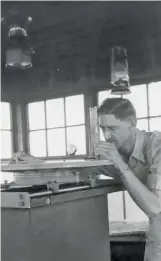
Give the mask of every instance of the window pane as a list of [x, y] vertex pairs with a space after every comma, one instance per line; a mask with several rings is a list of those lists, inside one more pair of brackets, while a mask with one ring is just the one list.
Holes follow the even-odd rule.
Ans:
[[154, 118], [150, 119], [150, 131], [153, 131], [158, 130], [156, 131], [161, 131], [161, 117], [157, 117], [159, 118]]
[[75, 125], [84, 124], [85, 120], [84, 111], [84, 95], [79, 95], [75, 96], [72, 96], [68, 97], [65, 99], [66, 105], [66, 122], [67, 126]]
[[134, 86], [130, 87], [131, 93], [132, 94], [125, 95], [122, 97], [129, 99], [131, 101], [135, 108], [137, 116], [137, 118], [146, 117], [147, 117], [148, 114], [147, 109], [147, 98], [146, 85], [137, 85], [139, 86]]
[[14, 173], [10, 172], [0, 172], [0, 184], [4, 184], [5, 180], [6, 181], [9, 183], [13, 182], [14, 180]]
[[10, 116], [11, 118], [10, 111], [10, 104], [6, 102], [1, 102], [1, 129], [11, 129], [11, 120]]
[[28, 104], [29, 116], [29, 128], [30, 130], [45, 129], [45, 117], [44, 102], [36, 102]]
[[64, 128], [62, 129], [57, 129], [49, 130], [47, 131], [48, 137], [48, 156], [64, 156], [66, 155], [65, 136], [65, 130]]
[[32, 131], [34, 132], [30, 132], [29, 136], [30, 146], [30, 154], [37, 157], [42, 157], [46, 156], [46, 142], [45, 131]]
[[85, 126], [78, 126], [76, 127], [68, 127], [67, 130], [67, 145], [72, 144], [76, 146], [77, 147], [77, 151], [76, 153], [77, 155], [81, 155], [86, 154], [86, 143], [85, 130]]
[[108, 205], [109, 217], [109, 221], [122, 221], [124, 220], [123, 207], [123, 197], [122, 192], [114, 192], [116, 193], [112, 193], [108, 194]]
[[11, 131], [1, 131], [1, 158], [11, 158], [12, 152], [11, 134]]
[[153, 83], [149, 84], [149, 102], [150, 112], [150, 116], [154, 116], [161, 115], [161, 82], [155, 82], [157, 83]]
[[137, 120], [137, 127], [138, 129], [148, 131], [148, 120], [146, 119], [139, 119], [141, 120]]
[[126, 190], [125, 195], [126, 209], [126, 213], [127, 217], [126, 220], [129, 221], [148, 221], [148, 217], [146, 215], [136, 204], [131, 197], [127, 191]]
[[106, 91], [102, 91], [98, 92], [98, 106], [100, 106], [105, 99], [108, 98], [112, 98], [115, 97], [113, 98], [122, 97], [119, 95], [115, 95], [111, 94], [111, 90], [104, 90]]
[[54, 99], [46, 101], [46, 106], [47, 122], [47, 128], [59, 127], [63, 127], [64, 125], [64, 99], [62, 98], [58, 99]]
[[100, 132], [100, 141], [105, 141], [103, 133], [101, 128], [99, 128]]

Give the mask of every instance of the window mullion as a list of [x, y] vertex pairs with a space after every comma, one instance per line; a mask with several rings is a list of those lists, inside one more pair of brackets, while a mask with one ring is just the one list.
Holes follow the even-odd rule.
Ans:
[[65, 132], [65, 144], [66, 152], [65, 153], [67, 157], [67, 129], [66, 116], [66, 107], [65, 98], [63, 99], [64, 101], [64, 118]]
[[12, 129], [11, 135], [12, 139], [11, 143], [12, 145], [12, 153], [18, 151], [18, 145], [17, 134], [17, 130], [16, 115], [16, 105], [12, 103], [10, 106], [11, 110], [10, 117]]
[[12, 104], [9, 104], [10, 112], [10, 130], [12, 133], [13, 129], [13, 123], [12, 110]]
[[[52, 123], [50, 124], [51, 126], [48, 126], [48, 111], [48, 100], [42, 101], [43, 103], [44, 101], [44, 115], [42, 116], [45, 116], [45, 128], [42, 130], [45, 130], [45, 136], [46, 142], [45, 147], [47, 154], [46, 158], [47, 157], [48, 159], [50, 152], [50, 147], [48, 143], [50, 136], [48, 135], [48, 131], [51, 130], [57, 130], [56, 133], [64, 139], [63, 140], [62, 146], [66, 148], [64, 148], [63, 149], [63, 155], [64, 153], [65, 157], [69, 156], [67, 155], [68, 137], [67, 128], [70, 127], [77, 127], [84, 126], [83, 129], [82, 128], [78, 128], [78, 131], [80, 131], [81, 138], [83, 137], [83, 141], [84, 139], [84, 131], [82, 134], [82, 130], [84, 130], [84, 127], [86, 127], [86, 123], [79, 123], [83, 120], [77, 120], [77, 116], [76, 118], [76, 121], [73, 121], [74, 125], [67, 126], [68, 121], [67, 114], [67, 101], [66, 97], [62, 97], [61, 100], [63, 103], [64, 108], [61, 109], [63, 109], [62, 113], [63, 112], [60, 116], [64, 114], [64, 121], [63, 126], [59, 127], [55, 127], [52, 126]], [[69, 111], [70, 115], [68, 116], [72, 118], [73, 114], [71, 109], [75, 108], [74, 107], [73, 103], [73, 99], [69, 105]], [[72, 141], [72, 137], [75, 139], [72, 135], [75, 135], [75, 132], [77, 132], [77, 128], [73, 129], [70, 130], [71, 139]], [[36, 122], [34, 125], [34, 117], [35, 119], [36, 118], [36, 114], [34, 112], [35, 118], [32, 114], [33, 128], [35, 125], [35, 128], [39, 126], [41, 124], [37, 125]], [[30, 133], [36, 131], [40, 131], [40, 130], [37, 129], [33, 130], [29, 130]], [[54, 107], [54, 108], [59, 110], [59, 104], [58, 106]], [[58, 126], [59, 126], [59, 123], [63, 121], [61, 119], [60, 122], [58, 118]], [[37, 135], [36, 133], [32, 135], [33, 138], [35, 134], [36, 136], [35, 135], [36, 138], [39, 133]], [[82, 119], [82, 113], [80, 118], [78, 114], [78, 118]], [[55, 117], [59, 117], [59, 115], [55, 114]], [[36, 105], [30, 108], [32, 108], [34, 109]], [[80, 146], [78, 141], [78, 146], [82, 147], [81, 146], [81, 143]], [[51, 112], [52, 114], [52, 108], [50, 108]], [[59, 131], [58, 129], [60, 129], [60, 135], [59, 134]], [[62, 131], [64, 136], [63, 137], [61, 135], [62, 135]], [[54, 150], [53, 149], [53, 154], [55, 154]], [[81, 100], [80, 102], [82, 102], [82, 98], [81, 96]], [[74, 104], [77, 104], [74, 100]], [[51, 133], [51, 139], [52, 137], [52, 131]], [[81, 114], [81, 112], [83, 111], [79, 110]], [[52, 122], [52, 117], [51, 118], [51, 122]], [[78, 101], [79, 102], [79, 99], [77, 99]], [[79, 107], [79, 104], [78, 103], [78, 107]], [[52, 102], [51, 105], [52, 107]], [[33, 142], [34, 144], [34, 139]], [[66, 150], [65, 152], [64, 149]]]
[[87, 151], [88, 155], [93, 157], [95, 155], [94, 148], [96, 144], [96, 143], [99, 139], [99, 129], [97, 115], [98, 97], [98, 95], [96, 91], [94, 89], [91, 94], [91, 89], [89, 89], [88, 94], [88, 98], [86, 112], [86, 118], [88, 114], [88, 118], [86, 122], [85, 121], [86, 125], [88, 121], [88, 127], [86, 127], [87, 131], [87, 135], [88, 149]]
[[46, 101], [44, 101], [44, 106], [45, 120], [45, 132], [46, 146], [46, 156], [48, 156], [48, 140], [47, 127], [47, 114], [46, 105]]
[[149, 84], [146, 84], [147, 100], [147, 113], [148, 127], [148, 131], [150, 131], [150, 110], [149, 97]]
[[29, 120], [29, 107], [27, 103], [26, 108], [26, 120], [27, 118], [26, 122], [27, 134], [27, 152], [30, 153], [30, 141], [29, 143], [30, 138], [29, 135], [30, 135]]

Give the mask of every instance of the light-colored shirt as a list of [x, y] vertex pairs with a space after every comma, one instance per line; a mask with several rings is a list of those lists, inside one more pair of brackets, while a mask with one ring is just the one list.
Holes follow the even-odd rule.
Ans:
[[144, 131], [137, 130], [136, 140], [134, 148], [128, 163], [134, 173], [150, 190], [154, 190], [158, 195], [161, 195], [161, 132], [157, 131], [151, 132], [153, 133], [148, 133]]
[[[157, 195], [161, 201], [161, 132], [157, 131], [150, 133], [144, 132], [146, 131], [141, 131], [137, 130], [136, 142], [128, 163], [132, 170], [135, 175], [152, 191], [157, 194]], [[161, 212], [158, 215], [149, 219], [149, 228], [147, 232], [146, 239], [146, 245], [145, 252], [144, 261], [161, 261]]]
[[[125, 160], [132, 170], [132, 171], [145, 186], [155, 193], [156, 193], [161, 201], [161, 132], [157, 131], [150, 133], [143, 131], [137, 129], [136, 142], [132, 153], [129, 160]], [[144, 261], [161, 261], [161, 212], [158, 215], [149, 219], [149, 228], [147, 232], [146, 239], [146, 243], [145, 256]], [[90, 170], [93, 175], [97, 175], [102, 174], [113, 177], [120, 180], [119, 178], [118, 171], [112, 166], [101, 166]]]

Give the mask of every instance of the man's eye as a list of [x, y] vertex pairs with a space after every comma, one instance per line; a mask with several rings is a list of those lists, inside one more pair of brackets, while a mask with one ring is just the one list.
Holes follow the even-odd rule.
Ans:
[[107, 130], [111, 130], [112, 131], [116, 130], [116, 127], [111, 127], [105, 128], [107, 127], [101, 127], [102, 131], [105, 132]]
[[113, 130], [116, 130], [116, 127], [112, 127], [109, 129]]

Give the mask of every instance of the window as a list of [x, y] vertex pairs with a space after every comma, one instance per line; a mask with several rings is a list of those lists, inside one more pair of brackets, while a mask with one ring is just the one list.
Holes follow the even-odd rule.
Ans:
[[[131, 94], [126, 95], [122, 96], [130, 100], [134, 106], [136, 110], [137, 120], [137, 126], [140, 130], [144, 130], [149, 131], [157, 130], [161, 131], [161, 101], [160, 103], [161, 97], [161, 81], [157, 82], [155, 82], [147, 84], [135, 86], [131, 86], [130, 88], [131, 90]], [[111, 91], [107, 90], [108, 91], [100, 91], [98, 94], [98, 106], [100, 106], [103, 101], [104, 100], [109, 97], [118, 97], [115, 95], [110, 95]], [[103, 136], [100, 131], [100, 136], [103, 140]]]
[[151, 131], [157, 130], [161, 131], [161, 102], [160, 104], [161, 96], [161, 82], [154, 82], [146, 85], [132, 86], [131, 89], [132, 94], [124, 96], [126, 97], [132, 102], [136, 110], [137, 118], [137, 127], [142, 130]]
[[118, 97], [122, 97], [118, 95], [118, 96], [111, 94], [111, 90], [104, 90], [106, 91], [102, 91], [98, 92], [98, 106], [100, 106], [105, 99], [109, 98], [113, 98], [114, 96], [114, 98]]
[[147, 86], [145, 83], [144, 85], [132, 86], [131, 85], [130, 91], [131, 89], [131, 94], [126, 95], [122, 96], [130, 100], [134, 106], [135, 110], [136, 110], [137, 122], [137, 127], [138, 129], [148, 131], [148, 108], [147, 91]]
[[120, 192], [110, 193], [108, 195], [108, 205], [109, 217], [109, 221], [123, 221], [124, 219], [123, 201], [123, 194], [121, 190]]
[[161, 117], [157, 117], [155, 118], [150, 118], [150, 131], [153, 131], [157, 130], [161, 131]]
[[137, 122], [137, 127], [138, 129], [148, 131], [148, 119], [138, 119]]
[[147, 216], [136, 204], [133, 200], [130, 195], [126, 190], [125, 193], [125, 197], [126, 213], [126, 220], [130, 222], [147, 221], [148, 221], [148, 217]]
[[147, 117], [147, 94], [146, 85], [140, 85], [136, 86], [131, 86], [130, 91], [131, 89], [131, 94], [126, 95], [122, 96], [130, 100], [134, 106], [136, 111], [137, 118], [142, 118]]
[[154, 82], [156, 83], [151, 83], [148, 85], [149, 89], [149, 115], [150, 117], [157, 116], [161, 116], [161, 82]]
[[161, 81], [159, 82], [151, 83], [148, 85], [149, 95], [149, 125], [150, 131], [158, 130], [161, 131]]
[[11, 119], [11, 115], [10, 104], [6, 102], [1, 102], [1, 158], [3, 159], [7, 159], [11, 158], [12, 152], [12, 136]]
[[29, 124], [29, 133], [30, 153], [35, 156], [40, 157], [46, 157], [67, 156], [67, 148], [68, 144], [72, 144], [76, 145], [77, 149], [76, 155], [86, 155], [86, 140], [85, 125], [84, 102], [84, 95], [76, 95], [63, 98], [60, 98], [37, 102], [32, 103], [28, 104]]

